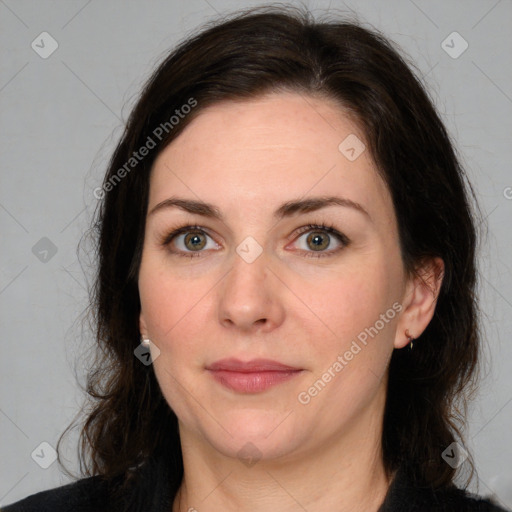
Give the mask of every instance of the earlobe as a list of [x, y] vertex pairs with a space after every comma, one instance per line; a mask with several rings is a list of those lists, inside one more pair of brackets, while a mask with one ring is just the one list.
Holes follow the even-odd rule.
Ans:
[[441, 289], [444, 275], [444, 263], [441, 258], [437, 257], [428, 261], [424, 265], [417, 269], [416, 275], [408, 283], [404, 297], [404, 309], [398, 323], [395, 338], [394, 347], [398, 349], [405, 347], [413, 340], [419, 338], [430, 322], [434, 315], [438, 297]]
[[149, 335], [148, 334], [147, 327], [142, 310], [139, 316], [139, 331], [142, 337], [145, 338]]

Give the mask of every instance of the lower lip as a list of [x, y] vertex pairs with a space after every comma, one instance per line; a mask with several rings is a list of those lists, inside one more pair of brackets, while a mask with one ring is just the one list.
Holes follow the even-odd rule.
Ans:
[[240, 372], [221, 370], [211, 371], [213, 378], [226, 387], [234, 391], [242, 393], [255, 393], [262, 392], [274, 386], [289, 380], [301, 373], [301, 370], [291, 371], [272, 371], [250, 372]]

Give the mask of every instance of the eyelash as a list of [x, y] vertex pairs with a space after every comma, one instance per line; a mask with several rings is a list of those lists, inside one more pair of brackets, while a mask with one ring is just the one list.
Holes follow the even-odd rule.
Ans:
[[[331, 225], [326, 223], [321, 223], [317, 224], [309, 224], [298, 229], [297, 237], [310, 231], [323, 231], [328, 234], [334, 236], [343, 245], [337, 249], [326, 252], [322, 252], [306, 251], [306, 257], [318, 258], [331, 256], [346, 247], [350, 244], [350, 240]], [[159, 243], [163, 246], [168, 246], [175, 238], [181, 234], [190, 232], [191, 231], [198, 231], [208, 236], [210, 236], [203, 227], [196, 225], [185, 225], [174, 229], [170, 232], [162, 237]], [[184, 252], [180, 251], [171, 251], [172, 253], [182, 257], [186, 257], [190, 258], [197, 257], [201, 257], [201, 253], [206, 251], [188, 251]]]

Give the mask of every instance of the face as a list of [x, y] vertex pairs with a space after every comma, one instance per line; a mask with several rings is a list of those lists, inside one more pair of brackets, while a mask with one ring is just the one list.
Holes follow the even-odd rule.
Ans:
[[[396, 220], [389, 191], [377, 173], [369, 152], [361, 147], [364, 135], [339, 107], [327, 100], [290, 93], [276, 93], [250, 101], [221, 103], [205, 109], [157, 158], [151, 173], [149, 204], [139, 282], [141, 305], [140, 329], [160, 351], [153, 368], [164, 396], [179, 420], [182, 437], [233, 458], [251, 441], [261, 458], [293, 457], [322, 446], [380, 418], [384, 401], [387, 366], [393, 350], [404, 338], [396, 332], [406, 285], [400, 254]], [[209, 208], [193, 203], [208, 203]]]

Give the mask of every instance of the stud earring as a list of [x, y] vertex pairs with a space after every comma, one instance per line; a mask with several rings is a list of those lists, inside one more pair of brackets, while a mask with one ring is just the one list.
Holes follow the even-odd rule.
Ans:
[[140, 340], [142, 345], [146, 346], [144, 347], [149, 347], [150, 345], [150, 339], [146, 338], [145, 339], [142, 335]]

